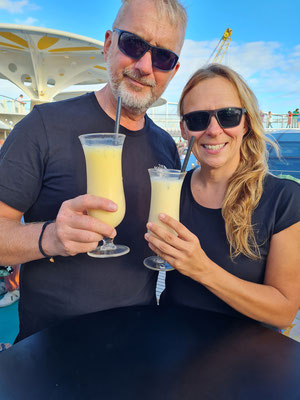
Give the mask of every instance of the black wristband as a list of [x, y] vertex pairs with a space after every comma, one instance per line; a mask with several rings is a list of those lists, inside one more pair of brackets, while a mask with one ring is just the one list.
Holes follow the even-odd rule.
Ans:
[[41, 232], [39, 238], [38, 243], [39, 249], [41, 253], [44, 257], [49, 259], [49, 261], [54, 262], [54, 260], [52, 256], [47, 255], [44, 251], [42, 247], [42, 241], [43, 235], [45, 230], [48, 225], [54, 222], [55, 221], [50, 220], [48, 221], [47, 221], [43, 224]]

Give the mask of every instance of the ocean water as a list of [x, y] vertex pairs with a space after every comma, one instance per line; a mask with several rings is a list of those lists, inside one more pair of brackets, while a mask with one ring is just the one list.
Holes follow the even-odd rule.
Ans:
[[18, 333], [19, 328], [18, 309], [18, 302], [16, 302], [9, 306], [0, 308], [0, 343], [8, 343], [13, 344], [14, 341]]

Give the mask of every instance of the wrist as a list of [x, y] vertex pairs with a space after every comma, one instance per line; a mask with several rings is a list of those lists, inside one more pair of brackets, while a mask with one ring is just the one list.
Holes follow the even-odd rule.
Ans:
[[[54, 262], [53, 256], [51, 252], [48, 248], [48, 246], [46, 246], [47, 240], [45, 240], [46, 235], [49, 233], [50, 228], [48, 227], [52, 224], [56, 222], [50, 220], [43, 223], [40, 234], [38, 241], [38, 245], [40, 253], [46, 258], [48, 258], [50, 262]], [[47, 230], [47, 234], [46, 233]]]
[[216, 275], [216, 269], [217, 265], [204, 253], [203, 255], [202, 262], [201, 270], [199, 271], [198, 272], [197, 280], [203, 285], [208, 288], [212, 287], [214, 286], [214, 282]]

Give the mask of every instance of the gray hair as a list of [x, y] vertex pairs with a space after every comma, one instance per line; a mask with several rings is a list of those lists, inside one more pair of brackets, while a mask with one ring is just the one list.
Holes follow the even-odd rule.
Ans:
[[[154, 3], [157, 11], [162, 18], [167, 17], [171, 25], [177, 26], [181, 28], [185, 33], [187, 22], [187, 14], [185, 9], [181, 3], [177, 0], [152, 0]], [[138, 0], [122, 0], [122, 5], [117, 15], [113, 24], [114, 29], [120, 21], [123, 16], [125, 10], [127, 6], [132, 2]]]

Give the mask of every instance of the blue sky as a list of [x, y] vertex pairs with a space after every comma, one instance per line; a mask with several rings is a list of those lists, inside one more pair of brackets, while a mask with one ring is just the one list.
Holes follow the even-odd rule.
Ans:
[[[250, 2], [233, 0], [221, 1], [183, 0], [189, 18], [185, 41], [181, 56], [181, 67], [163, 97], [170, 101], [178, 101], [182, 89], [188, 78], [195, 70], [206, 62], [227, 27], [233, 29], [232, 40], [223, 62], [235, 69], [244, 77], [257, 96], [261, 109], [265, 111], [271, 111], [275, 113], [285, 113], [300, 106], [300, 27], [299, 10], [295, 3], [288, 5], [281, 0], [254, 0]], [[121, 0], [90, 0], [86, 1], [68, 0], [0, 0], [0, 23], [15, 23], [62, 30], [86, 36], [103, 41], [106, 29], [110, 29], [112, 22], [121, 3]], [[9, 90], [12, 96], [19, 94], [19, 89], [0, 79], [0, 95]]]

